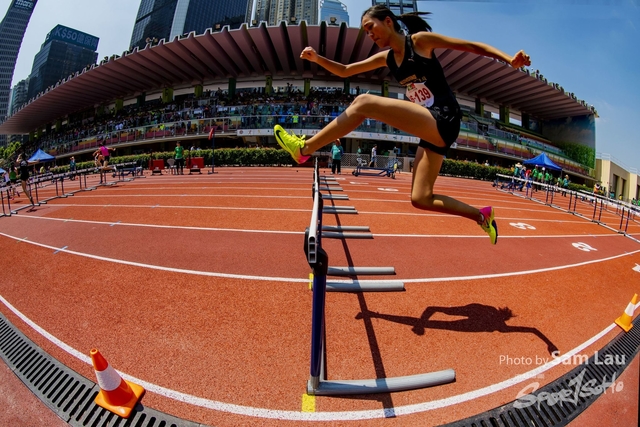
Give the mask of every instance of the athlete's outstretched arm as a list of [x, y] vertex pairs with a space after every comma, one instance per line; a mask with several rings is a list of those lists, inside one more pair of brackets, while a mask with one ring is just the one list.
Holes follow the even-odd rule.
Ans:
[[314, 48], [310, 47], [306, 47], [300, 54], [301, 58], [316, 63], [332, 73], [343, 78], [362, 73], [386, 66], [386, 59], [388, 51], [379, 52], [364, 60], [351, 64], [346, 65], [328, 59], [322, 56], [318, 55]]
[[514, 68], [519, 68], [523, 66], [527, 66], [531, 64], [530, 57], [522, 50], [511, 56], [492, 46], [483, 43], [464, 40], [445, 36], [440, 34], [425, 32], [420, 32], [413, 35], [412, 38], [419, 54], [430, 57], [433, 49], [440, 48], [445, 48], [470, 52], [504, 61], [509, 64]]

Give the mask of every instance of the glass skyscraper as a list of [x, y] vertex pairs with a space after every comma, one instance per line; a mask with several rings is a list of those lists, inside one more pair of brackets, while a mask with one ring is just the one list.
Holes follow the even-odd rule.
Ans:
[[28, 98], [30, 99], [48, 87], [84, 68], [96, 63], [97, 57], [97, 49], [99, 38], [58, 24], [47, 36], [39, 52], [35, 55], [28, 86]]
[[232, 29], [238, 28], [244, 23], [249, 0], [178, 0], [170, 34], [170, 41], [177, 35], [187, 34], [192, 31], [201, 34], [208, 28], [216, 29], [216, 25], [223, 27], [228, 24]]
[[[339, 25], [343, 22], [349, 23], [349, 17], [346, 5], [337, 0], [321, 0], [320, 7], [320, 21], [325, 21], [328, 23]], [[335, 22], [331, 22], [331, 18], [335, 18]]]
[[[17, 58], [26, 29], [37, 0], [13, 0], [4, 18], [0, 24], [0, 122], [5, 120], [7, 113], [10, 89]], [[0, 134], [0, 146], [6, 145], [6, 136]]]
[[28, 88], [29, 78], [17, 82], [13, 87], [10, 92], [10, 99], [8, 109], [8, 116], [12, 116], [17, 109], [28, 101]]
[[141, 0], [140, 5], [134, 26], [130, 46], [131, 48], [135, 47], [144, 48], [148, 40], [157, 39], [168, 39], [169, 37], [178, 0]]
[[201, 35], [208, 28], [215, 28], [217, 23], [221, 27], [228, 25], [232, 28], [239, 28], [241, 24], [245, 22], [249, 0], [141, 0], [131, 39], [130, 47], [144, 48], [148, 41], [158, 41], [163, 38], [168, 43], [177, 35], [189, 34], [192, 30]]
[[318, 0], [250, 0], [247, 15], [247, 22], [251, 24], [258, 24], [262, 21], [266, 21], [268, 25], [272, 26], [277, 25], [282, 21], [292, 24], [296, 24], [304, 20], [310, 25], [318, 25]]

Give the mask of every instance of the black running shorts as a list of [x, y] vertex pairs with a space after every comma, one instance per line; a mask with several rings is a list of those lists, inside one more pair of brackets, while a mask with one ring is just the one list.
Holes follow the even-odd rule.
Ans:
[[462, 116], [461, 111], [458, 107], [452, 108], [448, 106], [441, 107], [436, 107], [428, 108], [435, 120], [436, 120], [438, 132], [446, 145], [445, 147], [440, 147], [421, 139], [419, 143], [419, 146], [444, 156], [447, 152], [449, 148], [456, 140], [459, 134], [460, 128], [460, 123]]

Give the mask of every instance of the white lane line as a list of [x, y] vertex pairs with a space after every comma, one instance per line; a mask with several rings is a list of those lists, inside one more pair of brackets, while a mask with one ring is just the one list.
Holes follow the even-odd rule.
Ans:
[[[190, 206], [156, 205], [134, 205], [121, 204], [117, 205], [110, 205], [111, 208], [147, 208], [170, 209], [199, 209], [222, 210], [245, 210], [254, 211], [258, 210], [265, 211], [303, 212], [309, 213], [310, 209], [296, 209], [274, 208], [244, 207], [232, 207], [200, 206]], [[104, 208], [104, 205], [92, 204], [55, 204], [55, 206], [64, 207], [99, 207]]]
[[24, 216], [20, 218], [27, 218], [50, 221], [60, 221], [66, 223], [70, 222], [92, 224], [115, 226], [116, 225], [121, 226], [142, 227], [149, 228], [172, 229], [207, 231], [237, 232], [242, 233], [253, 233], [276, 234], [284, 234], [303, 235], [305, 232], [277, 230], [263, 230], [241, 229], [206, 227], [189, 226], [169, 225], [152, 224], [132, 223], [124, 223], [120, 221], [114, 223], [102, 221], [82, 220], [74, 220], [49, 217], [42, 217]]
[[65, 250], [68, 246], [65, 246], [55, 251], [53, 254], [56, 254], [60, 252]]
[[[55, 204], [55, 206], [62, 207], [99, 207], [103, 208], [107, 206], [111, 208], [140, 208], [179, 209], [200, 209], [223, 210], [245, 210], [254, 211], [258, 210], [265, 211], [298, 212], [309, 212], [309, 209], [274, 208], [254, 207], [236, 207], [214, 206], [192, 206], [158, 205], [141, 205], [121, 204], [115, 205], [83, 204], [79, 203], [77, 204]], [[456, 219], [460, 219], [454, 215], [444, 214], [430, 214], [406, 212], [390, 212], [368, 211], [358, 211], [359, 214], [380, 215], [415, 216], [420, 217], [434, 217]], [[591, 224], [588, 220], [565, 221], [554, 219], [520, 218], [522, 217], [497, 217], [497, 219], [502, 220], [534, 221], [545, 222], [577, 223], [582, 224]]]
[[156, 270], [202, 276], [228, 278], [246, 280], [253, 280], [300, 283], [308, 283], [308, 279], [292, 278], [274, 277], [246, 275], [231, 274], [212, 272], [184, 269], [147, 264], [106, 257], [65, 249], [61, 249], [45, 244], [32, 241], [26, 241], [25, 238], [21, 240], [15, 237], [1, 232], [0, 235], [9, 238], [20, 241], [24, 241], [27, 243], [41, 247], [51, 249], [70, 254], [108, 262]]
[[[282, 234], [289, 234], [300, 235], [305, 233], [301, 232], [280, 230], [270, 230], [240, 229], [189, 226], [131, 223], [124, 223], [120, 221], [114, 223], [102, 221], [64, 219], [51, 217], [23, 216], [17, 216], [18, 219], [28, 219], [52, 221], [61, 221], [65, 223], [71, 222], [80, 223], [108, 225], [113, 226], [115, 225], [124, 226], [169, 229], [176, 229], [206, 231], [217, 231], [247, 233]], [[371, 235], [374, 237], [387, 237], [396, 238], [400, 237], [415, 238], [461, 238], [465, 239], [486, 238], [486, 235], [458, 235], [436, 234], [398, 234], [382, 233]], [[607, 237], [624, 237], [618, 233], [592, 234], [587, 235], [583, 234], [565, 235], [523, 235], [501, 236], [501, 239], [545, 238], [564, 238]], [[452, 217], [449, 215], [443, 215], [446, 217]]]
[[[234, 194], [206, 194], [199, 193], [195, 194], [179, 194], [183, 197], [195, 197], [202, 198], [209, 197], [232, 198], [253, 198], [276, 199], [298, 199], [309, 200], [309, 196], [280, 196], [258, 195]], [[103, 199], [109, 196], [120, 198], [129, 197], [166, 197], [171, 198], [179, 196], [175, 194], [129, 194], [91, 195], [83, 195], [82, 199], [97, 198]], [[357, 198], [350, 197], [350, 201], [358, 201], [382, 203], [402, 203], [406, 204], [409, 200], [410, 194], [400, 194], [404, 199]], [[566, 212], [555, 209], [532, 209], [502, 206], [498, 207], [494, 206], [495, 209], [504, 210], [515, 210], [533, 212], [537, 212], [552, 213], [560, 215], [566, 215]], [[467, 197], [466, 200], [475, 200], [476, 198]], [[523, 205], [528, 205], [528, 203], [519, 203]], [[302, 191], [308, 191], [308, 189], [303, 189]], [[370, 193], [368, 192], [360, 191], [363, 193]], [[485, 201], [487, 199], [477, 199]], [[358, 191], [350, 191], [353, 193]], [[237, 190], [240, 188], [234, 188]]]
[[[433, 401], [382, 409], [332, 412], [306, 412], [277, 410], [225, 403], [195, 396], [157, 385], [118, 371], [124, 379], [137, 383], [149, 391], [182, 402], [218, 411], [237, 414], [250, 417], [298, 421], [338, 421], [388, 418], [390, 410], [395, 415], [408, 415], [448, 407], [495, 393], [537, 376], [568, 360], [593, 344], [617, 327], [614, 322], [598, 334], [564, 354], [534, 369], [497, 383], [461, 394]], [[88, 364], [92, 364], [90, 358], [49, 333], [18, 310], [0, 294], [0, 301], [17, 316], [37, 332], [67, 353]], [[638, 309], [639, 302], [633, 310]]]
[[[232, 274], [184, 269], [141, 263], [106, 257], [66, 249], [60, 251], [70, 254], [108, 262], [112, 262], [127, 265], [143, 268], [179, 273], [212, 277], [216, 277], [229, 278], [243, 280], [254, 280], [299, 283], [308, 283], [308, 279], [275, 277]], [[573, 268], [607, 261], [635, 254], [640, 252], [640, 250], [633, 251], [598, 259], [591, 260], [573, 264], [562, 265], [531, 270], [523, 270], [510, 272], [481, 275], [442, 277], [403, 279], [392, 280], [389, 282], [414, 283], [424, 283], [478, 280], [534, 274]], [[38, 246], [50, 249], [58, 250], [58, 248], [45, 244], [23, 239], [0, 232], [1, 236]], [[365, 280], [341, 279], [334, 282], [343, 283], [363, 283], [376, 282], [380, 280]]]
[[[123, 194], [116, 194], [110, 196], [117, 198], [133, 197], [137, 198], [148, 197], [166, 198], [185, 197], [191, 197], [204, 198], [208, 197], [229, 198], [254, 198], [277, 199], [296, 199], [313, 200], [307, 196], [278, 196], [256, 195], [232, 194], [206, 194], [198, 193], [196, 194]], [[106, 195], [87, 195], [82, 197], [83, 199], [88, 198], [97, 198], [104, 199]]]

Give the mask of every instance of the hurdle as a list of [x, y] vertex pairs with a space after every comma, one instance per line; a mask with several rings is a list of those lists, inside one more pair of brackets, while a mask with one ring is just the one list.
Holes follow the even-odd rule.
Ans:
[[356, 177], [360, 175], [373, 176], [383, 176], [390, 177], [395, 179], [395, 174], [398, 168], [397, 160], [390, 160], [386, 167], [372, 167], [364, 166], [362, 159], [358, 159], [358, 163], [352, 173]]
[[351, 229], [344, 227], [326, 227], [322, 225], [323, 198], [320, 192], [320, 181], [318, 164], [316, 159], [314, 167], [313, 204], [310, 226], [305, 230], [304, 250], [307, 261], [313, 272], [310, 376], [307, 385], [307, 395], [347, 395], [398, 392], [440, 385], [455, 381], [455, 371], [450, 369], [429, 373], [397, 377], [353, 380], [327, 380], [326, 375], [325, 344], [325, 312], [326, 292], [331, 290], [345, 292], [404, 290], [404, 284], [397, 282], [362, 282], [329, 284], [326, 277], [330, 274], [395, 274], [394, 268], [384, 267], [329, 267], [329, 256], [322, 247], [322, 240], [325, 232], [366, 231], [361, 227]]
[[[628, 229], [629, 221], [636, 221], [636, 211], [633, 205], [620, 201], [611, 199], [581, 190], [577, 191], [563, 188], [559, 188], [552, 185], [528, 181], [523, 179], [502, 174], [496, 174], [496, 180], [493, 184], [498, 191], [506, 192], [538, 203], [543, 204], [585, 219], [617, 233], [621, 234], [633, 240], [640, 241], [628, 233]], [[614, 214], [620, 216], [620, 220], [616, 227], [606, 223], [602, 220], [602, 216], [603, 210]], [[529, 191], [529, 184], [540, 186], [542, 191], [545, 191], [544, 200], [534, 198], [532, 191]], [[593, 209], [590, 214], [579, 212], [577, 204], [579, 199], [593, 205]], [[566, 194], [568, 194], [568, 206], [566, 209], [557, 202], [554, 198], [556, 192]], [[526, 191], [523, 195], [509, 189], [518, 186], [517, 182], [521, 182], [528, 187]], [[498, 187], [498, 179], [503, 178], [510, 180], [509, 188], [504, 191], [504, 185]]]

